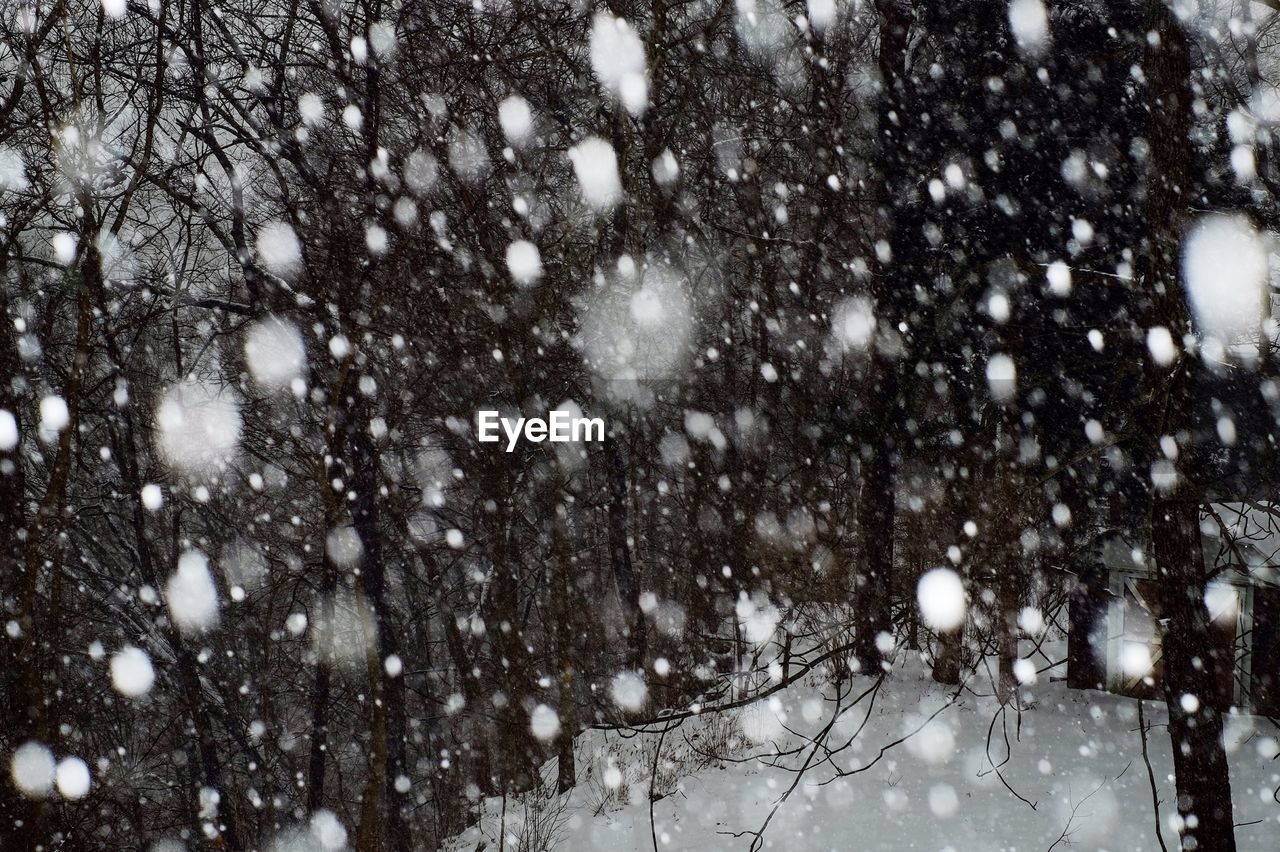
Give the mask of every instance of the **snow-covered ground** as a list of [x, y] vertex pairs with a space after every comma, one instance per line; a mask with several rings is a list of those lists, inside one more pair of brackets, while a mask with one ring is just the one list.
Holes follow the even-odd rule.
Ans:
[[[578, 738], [579, 785], [566, 797], [533, 796], [525, 802], [490, 800], [482, 823], [455, 840], [450, 849], [552, 849], [570, 852], [666, 850], [814, 850], [1159, 850], [1147, 762], [1143, 760], [1137, 702], [1132, 698], [1066, 688], [1059, 669], [1039, 673], [1039, 681], [1023, 690], [1023, 711], [1001, 714], [983, 670], [958, 694], [933, 682], [925, 665], [915, 658], [899, 663], [880, 689], [830, 723], [836, 707], [832, 688], [816, 675], [789, 687], [772, 701], [690, 722], [663, 735], [657, 788], [662, 797], [650, 805], [648, 790], [659, 733], [629, 736], [595, 730]], [[1280, 781], [1279, 728], [1266, 718], [1238, 714], [1230, 719], [1227, 734], [1239, 850], [1275, 850], [1280, 840], [1280, 805], [1273, 796]], [[1160, 828], [1167, 848], [1177, 850], [1172, 763], [1162, 703], [1144, 703], [1151, 766], [1160, 799]], [[857, 678], [844, 706], [874, 683], [870, 678]], [[812, 738], [831, 726], [816, 752]]]

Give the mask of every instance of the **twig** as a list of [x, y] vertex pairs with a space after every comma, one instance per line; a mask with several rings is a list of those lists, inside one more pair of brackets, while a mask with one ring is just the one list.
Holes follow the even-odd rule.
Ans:
[[[833, 776], [825, 781], [819, 782], [818, 786], [824, 786], [838, 779], [855, 775], [868, 771], [878, 763], [892, 749], [905, 742], [917, 734], [946, 710], [955, 704], [960, 694], [959, 688], [951, 697], [949, 701], [938, 708], [913, 729], [902, 736], [882, 746], [876, 756], [869, 762], [854, 769], [846, 770], [837, 767], [831, 757], [826, 758], [836, 772]], [[871, 708], [869, 706], [867, 715], [853, 736], [856, 737], [869, 720]], [[850, 744], [846, 743], [840, 750], [846, 747]]]
[[651, 834], [654, 852], [658, 852], [654, 811], [655, 793], [657, 781], [658, 766], [662, 747], [668, 728], [664, 727], [660, 734], [653, 760], [649, 788], [648, 803]]
[[1095, 789], [1074, 805], [1068, 819], [1067, 823], [1062, 832], [1059, 836], [1049, 848], [1046, 852], [1052, 852], [1057, 846], [1065, 841], [1070, 846], [1069, 837], [1072, 825], [1075, 819], [1079, 809], [1083, 805], [1106, 785], [1111, 780], [1115, 780], [1122, 776], [1130, 766], [1126, 765], [1125, 769], [1114, 779], [1110, 779], [1104, 778]]
[[507, 804], [507, 792], [504, 788], [503, 794], [499, 833], [499, 852], [504, 852], [505, 846], [505, 816]]
[[[820, 732], [814, 737], [812, 747], [790, 786], [775, 802], [758, 830], [735, 833], [735, 837], [749, 835], [753, 837], [749, 852], [758, 852], [763, 846], [764, 834], [782, 804], [790, 797], [801, 781], [825, 739], [841, 716], [841, 704], [843, 697], [843, 685], [837, 685], [836, 706], [831, 718]], [[855, 705], [876, 689], [883, 680], [883, 673], [874, 685], [863, 693], [854, 703]]]
[[1161, 832], [1160, 802], [1156, 780], [1148, 752], [1147, 732], [1148, 728], [1145, 722], [1142, 699], [1137, 699], [1138, 717], [1141, 742], [1141, 752], [1146, 768], [1151, 790], [1155, 824], [1156, 836], [1161, 848], [1164, 852], [1168, 851]]
[[[1001, 767], [1011, 759], [1011, 744], [1009, 743], [1005, 721], [1005, 715], [1008, 704], [1003, 704], [993, 716], [988, 731], [986, 741], [986, 756], [990, 765], [1004, 787], [1019, 800], [1026, 804], [1033, 810], [1038, 810], [1038, 802], [1032, 802], [1017, 792], [1009, 783], [1001, 771]], [[997, 717], [1001, 718], [1006, 752], [1004, 759], [997, 764], [991, 756], [991, 741], [995, 722]], [[980, 772], [979, 778], [988, 773]]]
[[675, 711], [664, 711], [658, 716], [627, 721], [601, 721], [590, 725], [590, 729], [628, 731], [633, 734], [653, 732], [649, 728], [746, 706], [786, 689], [826, 662], [853, 649], [854, 642], [846, 642], [827, 650], [815, 658], [804, 663], [793, 674], [790, 679], [784, 679], [755, 694], [711, 704], [699, 704], [694, 708]]

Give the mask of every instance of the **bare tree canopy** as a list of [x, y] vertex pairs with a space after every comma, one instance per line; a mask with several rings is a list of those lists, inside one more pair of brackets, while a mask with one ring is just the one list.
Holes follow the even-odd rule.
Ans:
[[0, 746], [0, 850], [304, 850], [885, 849], [1274, 849], [1280, 817], [1280, 329], [1275, 272], [1280, 266], [1280, 0], [615, 0], [599, 4], [528, 0], [3, 0], [0, 4]]

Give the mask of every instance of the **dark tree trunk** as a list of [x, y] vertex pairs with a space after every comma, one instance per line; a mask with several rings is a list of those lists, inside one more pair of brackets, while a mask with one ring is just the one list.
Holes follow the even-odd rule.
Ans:
[[638, 669], [643, 667], [647, 644], [646, 627], [639, 603], [640, 590], [638, 577], [633, 564], [628, 536], [627, 509], [628, 487], [626, 466], [616, 436], [611, 436], [605, 441], [606, 467], [609, 491], [608, 514], [608, 531], [611, 568], [628, 623], [627, 629], [629, 664]]
[[[178, 684], [187, 705], [195, 736], [195, 745], [199, 760], [200, 785], [219, 792], [221, 799], [218, 806], [216, 823], [222, 847], [231, 850], [244, 849], [234, 815], [235, 802], [226, 783], [221, 755], [212, 720], [204, 694], [196, 657], [185, 641], [172, 641], [176, 636], [170, 636], [176, 656], [176, 668]], [[198, 788], [191, 793], [198, 796]]]
[[998, 699], [1002, 705], [1016, 700], [1019, 684], [1015, 672], [1015, 665], [1019, 657], [1018, 620], [1024, 573], [1012, 545], [1007, 543], [1001, 549], [1005, 556], [998, 581], [998, 610], [996, 628], [998, 632]]
[[959, 685], [963, 666], [963, 627], [953, 631], [939, 632], [938, 637], [937, 649], [932, 669], [932, 677], [935, 682], [951, 685]]
[[1069, 629], [1068, 640], [1067, 683], [1072, 688], [1105, 689], [1106, 675], [1106, 649], [1107, 575], [1098, 555], [1090, 552], [1083, 556], [1084, 564], [1071, 591], [1068, 606]]
[[[325, 654], [319, 654], [316, 663], [316, 670], [311, 699], [311, 736], [308, 769], [307, 808], [310, 812], [323, 806], [324, 800], [328, 730], [328, 719], [331, 685], [331, 668]], [[325, 610], [324, 622], [331, 625], [333, 621], [333, 609], [332, 596], [335, 590], [335, 571], [326, 558], [320, 585], [319, 606]]]
[[502, 793], [519, 793], [531, 789], [540, 781], [536, 766], [539, 750], [532, 736], [525, 704], [530, 684], [527, 654], [518, 616], [519, 600], [514, 569], [508, 560], [495, 566], [494, 597], [494, 611], [501, 623], [489, 628], [498, 632], [496, 643], [498, 684], [504, 696], [502, 706], [497, 709], [497, 737], [502, 747], [497, 757]]
[[[503, 747], [493, 755], [500, 794], [522, 793], [540, 782], [536, 764], [541, 750], [531, 734], [527, 704], [533, 699], [530, 693], [533, 682], [521, 608], [519, 561], [511, 546], [512, 509], [510, 483], [500, 461], [486, 471], [485, 492], [494, 508], [488, 515], [486, 526], [490, 539], [488, 548], [492, 561], [492, 592], [489, 614], [486, 618], [486, 634], [492, 637], [494, 656], [490, 661], [491, 688], [503, 697], [495, 709], [496, 739]], [[491, 693], [480, 700], [487, 703], [495, 693]]]
[[[701, 520], [704, 508], [707, 504], [706, 483], [707, 477], [699, 474], [691, 477], [692, 481], [689, 485], [689, 516], [691, 524], [687, 546], [690, 563], [693, 568], [692, 581], [688, 588], [692, 624], [696, 632], [708, 637], [716, 637], [720, 626], [716, 606], [717, 564], [708, 540], [708, 532], [702, 529]], [[708, 462], [695, 452], [694, 458], [700, 470]], [[719, 653], [718, 647], [721, 643], [716, 642], [712, 646]]]
[[[23, 532], [26, 527], [24, 445], [22, 441], [10, 451], [0, 453], [0, 565], [0, 619], [15, 619], [23, 632], [17, 640], [0, 641], [0, 743], [0, 768], [7, 767], [11, 751], [36, 734], [42, 714], [38, 703], [42, 694], [35, 665], [35, 612], [27, 609], [8, 610], [7, 602], [21, 600], [23, 553]], [[43, 803], [20, 796], [6, 774], [0, 781], [0, 837], [10, 837], [19, 852], [34, 850], [41, 841], [39, 819]], [[12, 321], [4, 288], [0, 286], [0, 319], [7, 324], [0, 335], [0, 408], [13, 414], [23, 435], [21, 400], [15, 392], [13, 380], [24, 374], [12, 333]], [[0, 246], [0, 282], [6, 279], [7, 246]]]
[[[437, 583], [437, 599], [448, 652], [455, 668], [466, 707], [479, 708], [485, 699], [475, 672], [475, 664], [468, 655], [463, 636], [458, 628], [456, 619]], [[482, 720], [484, 716], [478, 713], [470, 713], [467, 724], [462, 733], [470, 764], [469, 776], [473, 779], [486, 797], [498, 793], [499, 789], [492, 766], [491, 751], [489, 744], [489, 731]], [[438, 576], [437, 572], [431, 571], [430, 576]]]
[[1198, 506], [1193, 502], [1162, 502], [1156, 505], [1152, 528], [1154, 555], [1160, 577], [1162, 620], [1161, 643], [1164, 662], [1163, 685], [1169, 717], [1169, 731], [1174, 759], [1178, 811], [1183, 821], [1183, 848], [1227, 852], [1235, 849], [1233, 814], [1228, 764], [1222, 741], [1224, 718], [1216, 705], [1224, 666], [1232, 666], [1233, 660], [1220, 658], [1210, 627], [1210, 620], [1204, 601], [1205, 589]]
[[886, 658], [879, 645], [881, 634], [892, 635], [890, 600], [894, 558], [895, 478], [893, 451], [885, 442], [875, 446], [861, 464], [862, 487], [858, 503], [858, 518], [863, 557], [861, 569], [856, 572], [854, 593], [855, 609], [855, 657], [859, 674], [874, 675], [881, 673]]
[[[857, 510], [863, 561], [855, 575], [854, 600], [854, 661], [860, 673], [874, 675], [881, 672], [886, 659], [878, 644], [880, 633], [891, 633], [891, 596], [894, 556], [896, 451], [891, 435], [899, 418], [899, 362], [881, 349], [880, 341], [872, 340], [869, 366], [867, 418], [863, 424], [862, 484]], [[907, 4], [893, 0], [878, 0], [876, 6], [881, 16], [878, 64], [883, 88], [878, 109], [878, 159], [884, 178], [880, 213], [891, 255], [873, 289], [876, 315], [891, 334], [900, 312], [901, 292], [909, 289], [899, 279], [912, 273], [900, 260], [911, 255], [905, 242], [919, 239], [906, 220], [909, 211], [894, 205], [910, 178], [910, 163], [901, 122], [905, 119], [907, 50], [913, 17]]]
[[394, 788], [400, 775], [408, 776], [406, 699], [403, 678], [386, 673], [383, 662], [400, 652], [397, 626], [393, 623], [386, 592], [386, 567], [382, 546], [378, 484], [379, 462], [370, 436], [368, 416], [353, 386], [345, 396], [351, 410], [343, 415], [354, 500], [350, 501], [353, 524], [363, 547], [360, 576], [376, 634], [374, 638], [377, 657], [370, 675], [375, 694], [375, 714], [383, 717], [383, 742], [374, 744], [374, 753], [383, 757], [383, 778], [370, 781], [380, 787], [384, 798], [384, 813], [378, 819], [386, 845], [377, 847], [403, 852], [413, 849], [411, 826], [407, 817], [412, 805]]
[[572, 641], [577, 622], [572, 605], [573, 589], [568, 581], [574, 560], [571, 556], [567, 531], [567, 507], [560, 502], [551, 521], [552, 555], [552, 611], [557, 615], [553, 626], [555, 662], [559, 677], [558, 689], [560, 728], [557, 744], [557, 792], [565, 792], [575, 786], [577, 777], [574, 749], [574, 739], [578, 731], [575, 688], [575, 671]]
[[[1222, 739], [1222, 719], [1214, 705], [1217, 666], [1203, 599], [1204, 571], [1198, 520], [1199, 490], [1181, 470], [1175, 488], [1155, 498], [1152, 525], [1153, 548], [1166, 617], [1161, 633], [1165, 690], [1184, 848], [1231, 852], [1235, 849], [1230, 780]], [[1154, 302], [1152, 324], [1163, 323], [1178, 341], [1191, 326], [1180, 274], [1180, 248], [1190, 200], [1191, 64], [1187, 37], [1164, 0], [1147, 0], [1149, 37], [1144, 66], [1151, 119], [1145, 209], [1152, 238], [1140, 262], [1144, 280]], [[1161, 439], [1190, 432], [1190, 362], [1185, 355], [1168, 368], [1148, 367], [1148, 387], [1165, 391], [1140, 410], [1136, 419], [1143, 434], [1146, 466], [1162, 458]]]
[[[213, 718], [201, 679], [200, 664], [187, 639], [170, 624], [162, 629], [162, 636], [175, 655], [175, 678], [185, 705], [185, 715], [195, 736], [194, 742], [184, 738], [182, 746], [191, 761], [191, 789], [187, 807], [193, 821], [200, 810], [199, 787], [216, 789], [223, 798], [219, 812], [220, 841], [226, 849], [243, 849], [234, 811], [234, 802], [225, 783], [224, 763], [215, 734]], [[151, 536], [147, 528], [147, 512], [140, 497], [144, 481], [139, 465], [138, 431], [132, 407], [126, 406], [120, 411], [120, 428], [112, 424], [113, 457], [117, 462], [120, 477], [131, 497], [130, 517], [140, 575], [153, 588], [162, 588], [164, 580]], [[123, 379], [126, 361], [114, 336], [108, 333], [102, 337], [114, 372]], [[99, 308], [106, 314], [104, 293], [100, 287], [94, 292]], [[178, 550], [178, 520], [175, 514], [173, 527], [174, 553]], [[91, 257], [100, 264], [96, 250]]]

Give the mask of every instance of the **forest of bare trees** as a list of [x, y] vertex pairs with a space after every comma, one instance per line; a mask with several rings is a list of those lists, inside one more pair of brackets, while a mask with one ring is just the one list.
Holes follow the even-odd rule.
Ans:
[[[1120, 533], [1142, 565], [1160, 658], [1145, 682], [1168, 724], [1150, 732], [1173, 758], [1172, 836], [1184, 849], [1235, 850], [1238, 839], [1223, 721], [1244, 711], [1280, 713], [1280, 686], [1266, 680], [1263, 603], [1253, 603], [1252, 686], [1218, 700], [1239, 661], [1215, 639], [1205, 529], [1239, 550], [1227, 503], [1274, 522], [1280, 389], [1271, 278], [1279, 220], [1280, 20], [1274, 4], [1244, 0], [622, 0], [593, 4], [545, 0], [0, 0], [0, 700], [0, 850], [434, 850], [482, 822], [487, 801], [568, 794], [596, 769], [575, 758], [575, 737], [591, 730], [676, 739], [684, 722], [750, 707], [818, 675], [838, 716], [876, 701], [907, 657], [923, 660], [940, 695], [963, 695], [989, 665], [995, 711], [1022, 719], [1028, 683], [1029, 645], [1072, 631], [1071, 685], [1103, 687], [1102, 645], [1085, 618], [1108, 603], [1101, 543]], [[561, 411], [605, 420], [604, 441], [478, 443], [478, 411], [516, 418]], [[804, 736], [782, 787], [842, 755], [829, 726]], [[759, 825], [735, 825], [724, 848], [802, 848], [770, 835]], [[1274, 815], [1240, 848], [1274, 849]]]

